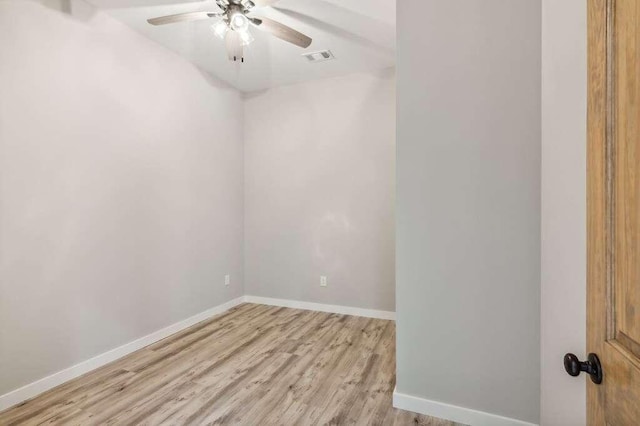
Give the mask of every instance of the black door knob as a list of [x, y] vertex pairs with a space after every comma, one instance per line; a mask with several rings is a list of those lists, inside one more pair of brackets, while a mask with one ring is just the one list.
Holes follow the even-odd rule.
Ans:
[[564, 366], [567, 373], [572, 376], [578, 376], [581, 372], [585, 372], [590, 375], [592, 381], [596, 384], [602, 384], [603, 372], [598, 356], [593, 353], [589, 353], [587, 361], [581, 362], [573, 353], [569, 353], [564, 356]]

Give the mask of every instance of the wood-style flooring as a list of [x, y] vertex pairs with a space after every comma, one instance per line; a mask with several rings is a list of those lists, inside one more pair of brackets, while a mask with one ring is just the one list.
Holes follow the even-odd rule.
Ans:
[[243, 304], [211, 319], [193, 326], [117, 361], [60, 386], [22, 404], [0, 413], [0, 425], [38, 425], [42, 424], [69, 425], [226, 425], [418, 425], [449, 426], [453, 423], [394, 409], [392, 405], [392, 394], [395, 382], [395, 323], [390, 321], [253, 304]]

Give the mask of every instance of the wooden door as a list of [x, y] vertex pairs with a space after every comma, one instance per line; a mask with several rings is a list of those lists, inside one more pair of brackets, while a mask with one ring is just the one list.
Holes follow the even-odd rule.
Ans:
[[589, 425], [640, 425], [640, 0], [588, 0], [588, 168], [588, 280], [587, 285], [588, 305], [587, 309], [588, 351], [599, 355], [605, 377], [600, 385], [587, 381], [588, 391], [587, 412]]

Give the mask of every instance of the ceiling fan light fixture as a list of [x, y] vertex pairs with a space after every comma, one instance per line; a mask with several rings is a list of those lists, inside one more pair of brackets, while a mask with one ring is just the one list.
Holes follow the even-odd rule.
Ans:
[[240, 12], [236, 12], [231, 15], [229, 20], [231, 28], [236, 31], [242, 32], [248, 30], [249, 24], [249, 20], [245, 15]]
[[243, 46], [247, 46], [248, 45], [256, 39], [253, 36], [248, 30], [243, 30], [245, 31], [238, 31]]
[[228, 24], [223, 20], [221, 20], [212, 25], [212, 28], [214, 32], [214, 33], [218, 38], [223, 39], [225, 38], [226, 34], [229, 30]]

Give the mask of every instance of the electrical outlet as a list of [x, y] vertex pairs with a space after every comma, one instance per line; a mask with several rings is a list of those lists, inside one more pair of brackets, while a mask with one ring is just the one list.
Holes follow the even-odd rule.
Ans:
[[230, 275], [225, 275], [224, 283], [226, 287], [227, 286], [230, 284]]
[[320, 279], [320, 286], [323, 287], [327, 287], [327, 277], [325, 276], [321, 276]]

